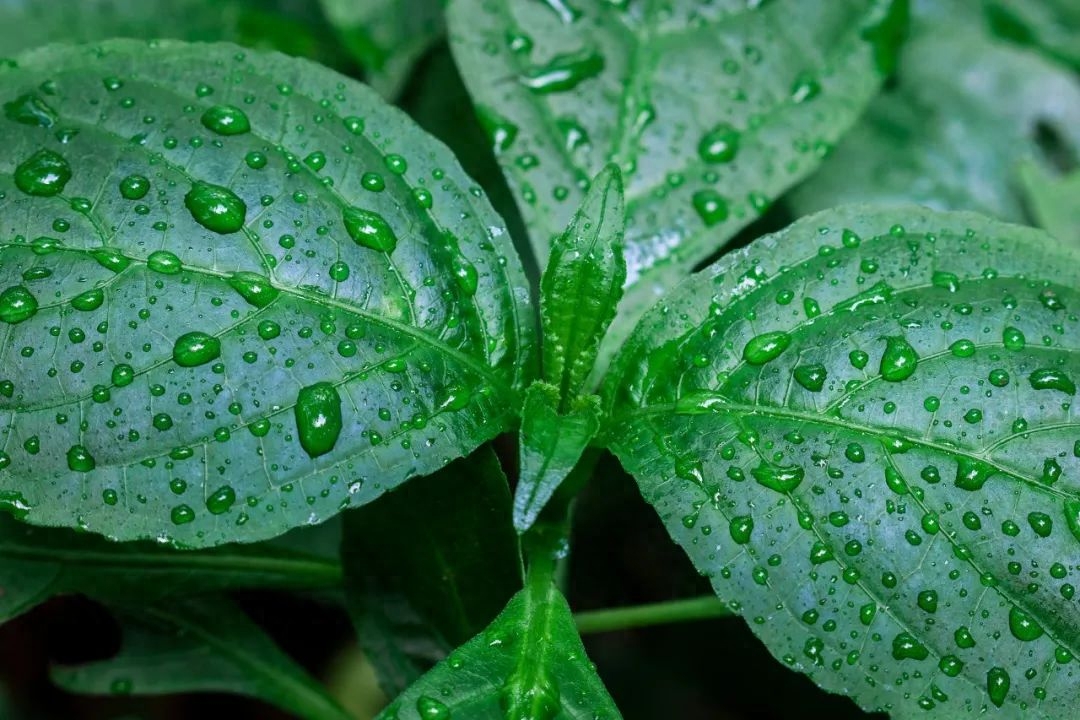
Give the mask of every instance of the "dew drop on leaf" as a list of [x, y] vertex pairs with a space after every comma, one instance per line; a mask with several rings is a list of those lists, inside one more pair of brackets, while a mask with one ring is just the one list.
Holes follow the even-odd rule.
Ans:
[[237, 232], [243, 228], [246, 217], [247, 207], [243, 200], [226, 187], [197, 181], [185, 196], [185, 205], [195, 221], [207, 229], [220, 234], [228, 234]]
[[880, 373], [883, 379], [892, 382], [900, 382], [912, 376], [916, 369], [918, 361], [918, 354], [903, 336], [891, 336], [886, 338], [886, 347], [880, 362]]
[[81, 445], [73, 445], [67, 452], [67, 464], [70, 470], [77, 472], [86, 473], [95, 469], [96, 465], [95, 459], [85, 447]]
[[269, 279], [257, 273], [246, 271], [238, 271], [228, 278], [228, 284], [251, 305], [257, 308], [264, 308], [276, 299], [281, 292], [272, 286]]
[[381, 252], [392, 253], [397, 245], [397, 238], [392, 229], [383, 217], [377, 213], [372, 211], [354, 207], [347, 207], [342, 212], [343, 222], [350, 237], [359, 245]]
[[743, 359], [748, 364], [756, 366], [763, 365], [780, 356], [789, 346], [791, 342], [791, 337], [788, 333], [781, 331], [772, 331], [755, 336], [746, 343], [743, 350]]
[[333, 449], [342, 430], [341, 398], [337, 390], [331, 383], [322, 382], [300, 389], [294, 409], [294, 413], [299, 440], [306, 453], [313, 458], [326, 454]]
[[24, 286], [12, 286], [0, 292], [0, 321], [10, 324], [20, 323], [34, 316], [38, 308], [38, 302], [35, 296]]
[[41, 149], [16, 167], [14, 175], [15, 183], [19, 190], [31, 196], [44, 197], [56, 196], [61, 193], [72, 176], [70, 165], [64, 157], [53, 151]]
[[213, 132], [225, 136], [233, 136], [247, 133], [251, 130], [249, 119], [243, 111], [231, 105], [216, 105], [207, 109], [201, 117], [202, 125]]
[[219, 339], [204, 332], [195, 331], [184, 334], [177, 338], [173, 347], [172, 358], [177, 364], [183, 367], [196, 367], [212, 361], [220, 357], [221, 349], [221, 343]]

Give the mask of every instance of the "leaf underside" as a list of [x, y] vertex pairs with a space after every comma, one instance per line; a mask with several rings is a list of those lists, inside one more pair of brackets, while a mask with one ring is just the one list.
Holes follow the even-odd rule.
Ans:
[[903, 23], [902, 2], [851, 2], [805, 3], [783, 0], [749, 8], [745, 2], [612, 3], [599, 0], [457, 0], [448, 10], [452, 49], [528, 225], [534, 250], [544, 266], [551, 240], [565, 228], [591, 180], [609, 161], [622, 169], [626, 191], [626, 233], [627, 293], [601, 356], [606, 362], [644, 311], [663, 293], [763, 211], [772, 200], [818, 166], [825, 152], [857, 118], [882, 81], [875, 59], [887, 66], [897, 30]]
[[447, 151], [365, 87], [311, 63], [227, 46], [115, 41], [95, 48], [45, 48], [0, 72], [5, 144], [0, 157], [0, 459], [0, 504], [32, 523], [81, 527], [122, 540], [152, 538], [190, 547], [259, 540], [331, 517], [343, 507], [362, 505], [410, 477], [430, 473], [505, 429], [532, 348], [527, 285], [501, 220]]
[[606, 398], [614, 419], [608, 442], [695, 565], [747, 620], [775, 656], [829, 690], [848, 694], [867, 710], [882, 710], [896, 718], [923, 717], [932, 706], [952, 717], [997, 710], [1049, 718], [1069, 716], [1080, 701], [1076, 656], [1080, 651], [1080, 610], [1074, 598], [1080, 550], [1080, 429], [1073, 403], [1080, 371], [1080, 280], [1077, 255], [1041, 232], [966, 215], [911, 208], [883, 210], [857, 206], [822, 213], [737, 251], [678, 288], [643, 320], [614, 366]]

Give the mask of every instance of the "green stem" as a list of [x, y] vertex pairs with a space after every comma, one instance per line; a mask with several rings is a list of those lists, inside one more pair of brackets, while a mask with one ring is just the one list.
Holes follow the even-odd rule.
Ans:
[[606, 632], [625, 629], [732, 616], [733, 612], [727, 604], [714, 596], [702, 597], [621, 608], [616, 608], [584, 612], [574, 615], [580, 634]]

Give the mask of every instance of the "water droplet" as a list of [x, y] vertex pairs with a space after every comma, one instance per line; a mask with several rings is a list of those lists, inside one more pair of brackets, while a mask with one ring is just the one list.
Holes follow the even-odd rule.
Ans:
[[331, 265], [328, 271], [330, 278], [336, 282], [344, 282], [349, 278], [351, 271], [349, 266], [345, 263], [341, 261], [337, 261]]
[[519, 127], [501, 116], [493, 110], [485, 106], [477, 106], [476, 110], [479, 121], [491, 142], [496, 155], [505, 151], [513, 144], [519, 132]]
[[754, 522], [752, 516], [736, 516], [731, 519], [729, 525], [729, 531], [732, 538], [737, 544], [745, 544], [749, 542], [754, 526]]
[[777, 492], [787, 493], [796, 489], [804, 478], [805, 472], [801, 466], [780, 466], [764, 462], [750, 471], [758, 483]]
[[220, 515], [229, 511], [236, 501], [236, 494], [233, 488], [229, 486], [223, 486], [210, 495], [206, 500], [206, 506], [208, 511], [214, 515]]
[[375, 212], [355, 207], [348, 207], [343, 210], [342, 217], [347, 233], [357, 244], [380, 252], [392, 253], [397, 245], [397, 238], [392, 229], [382, 216]]
[[228, 278], [228, 284], [250, 304], [257, 308], [264, 308], [276, 299], [281, 292], [272, 286], [269, 279], [257, 273], [246, 271], [238, 271]]
[[1064, 504], [1064, 512], [1067, 524], [1071, 533], [1076, 540], [1080, 543], [1080, 500], [1066, 500]]
[[59, 195], [73, 175], [69, 164], [60, 154], [43, 148], [18, 165], [14, 174], [15, 183], [19, 190], [28, 195], [42, 197], [49, 197]]
[[556, 55], [545, 65], [532, 68], [519, 77], [522, 84], [537, 93], [544, 94], [572, 90], [584, 81], [598, 76], [604, 69], [605, 64], [603, 56], [591, 50], [584, 50], [580, 52]]
[[122, 197], [129, 200], [139, 200], [146, 196], [150, 188], [150, 183], [149, 179], [141, 175], [129, 175], [121, 180], [119, 186], [119, 191]]
[[1044, 634], [1043, 628], [1037, 623], [1033, 617], [1024, 611], [1014, 605], [1009, 612], [1009, 628], [1014, 637], [1022, 641], [1032, 641], [1037, 639]]
[[811, 75], [807, 73], [802, 73], [795, 78], [791, 90], [791, 97], [794, 103], [801, 103], [812, 99], [818, 95], [821, 91], [820, 83]]
[[698, 152], [701, 159], [707, 163], [715, 164], [731, 162], [735, 157], [738, 151], [740, 134], [734, 127], [727, 123], [720, 123], [703, 135], [698, 146]]
[[933, 271], [931, 278], [931, 282], [933, 286], [944, 289], [954, 293], [959, 289], [959, 277], [954, 273], [942, 271]]
[[469, 260], [459, 253], [455, 253], [451, 260], [451, 269], [456, 283], [466, 295], [471, 296], [475, 294], [478, 286], [478, 276], [476, 268]]
[[299, 391], [294, 411], [299, 440], [306, 453], [312, 458], [318, 457], [331, 451], [334, 447], [342, 430], [341, 396], [331, 383], [322, 382], [303, 388]]
[[220, 234], [228, 234], [240, 231], [245, 223], [247, 207], [243, 200], [227, 188], [209, 183], [196, 182], [185, 196], [184, 203], [195, 221], [207, 229]]
[[225, 136], [232, 136], [247, 133], [251, 130], [249, 119], [241, 109], [228, 105], [216, 105], [207, 109], [202, 115], [201, 120], [202, 125], [213, 132]]
[[178, 525], [182, 525], [190, 523], [195, 520], [195, 512], [190, 506], [182, 504], [173, 508], [170, 515], [173, 524]]
[[893, 638], [892, 647], [892, 656], [897, 660], [911, 659], [918, 660], [925, 660], [929, 655], [929, 650], [916, 638], [908, 632], [902, 632]]
[[797, 366], [793, 372], [794, 378], [799, 385], [808, 390], [814, 392], [818, 392], [822, 390], [825, 381], [827, 377], [827, 371], [824, 365], [820, 364]]
[[1024, 349], [1026, 342], [1024, 334], [1017, 328], [1011, 326], [1004, 328], [1003, 335], [1003, 343], [1005, 348], [1012, 351], [1016, 351]]
[[59, 118], [58, 113], [41, 98], [34, 94], [29, 93], [20, 96], [4, 104], [4, 114], [7, 119], [21, 124], [45, 128], [49, 128], [56, 124]]
[[928, 613], [935, 613], [938, 607], [938, 593], [933, 590], [923, 590], [918, 593], [916, 602], [920, 609]]
[[449, 720], [451, 717], [451, 709], [443, 703], [436, 699], [422, 694], [417, 700], [416, 705], [419, 716], [422, 720]]
[[904, 337], [898, 336], [885, 337], [887, 345], [880, 362], [880, 373], [883, 379], [892, 382], [900, 382], [907, 379], [915, 372], [918, 361], [917, 353]]
[[221, 349], [220, 339], [203, 332], [193, 331], [180, 336], [175, 342], [172, 354], [173, 360], [182, 367], [196, 367], [212, 361], [220, 357]]
[[690, 200], [696, 213], [707, 227], [711, 227], [726, 220], [729, 216], [729, 208], [726, 199], [716, 191], [711, 189], [707, 189], [694, 192]]
[[183, 268], [182, 264], [178, 256], [169, 251], [163, 250], [159, 250], [151, 253], [147, 259], [147, 268], [155, 272], [166, 275], [174, 275], [179, 273]]
[[38, 302], [35, 296], [24, 286], [11, 286], [0, 292], [0, 321], [10, 324], [16, 324], [24, 321], [34, 316], [38, 308]]
[[791, 342], [791, 337], [788, 333], [780, 331], [774, 331], [758, 335], [750, 339], [743, 348], [743, 358], [746, 363], [756, 366], [763, 365], [778, 357], [787, 349]]
[[987, 673], [987, 688], [990, 699], [993, 704], [998, 707], [1002, 707], [1009, 691], [1011, 684], [1011, 680], [1007, 671], [1001, 667], [992, 667]]
[[976, 491], [981, 489], [989, 477], [997, 472], [995, 467], [978, 459], [966, 456], [958, 458], [955, 485], [959, 488], [970, 491]]
[[264, 320], [259, 322], [257, 329], [258, 334], [262, 340], [271, 340], [280, 336], [281, 330], [280, 325], [274, 321], [270, 320]]
[[1065, 373], [1059, 370], [1048, 368], [1041, 368], [1032, 372], [1029, 377], [1029, 381], [1033, 389], [1038, 390], [1056, 390], [1071, 395], [1076, 395], [1076, 386], [1074, 381]]
[[67, 462], [68, 466], [71, 471], [85, 473], [94, 470], [96, 466], [95, 460], [88, 450], [83, 445], [73, 445], [67, 452]]

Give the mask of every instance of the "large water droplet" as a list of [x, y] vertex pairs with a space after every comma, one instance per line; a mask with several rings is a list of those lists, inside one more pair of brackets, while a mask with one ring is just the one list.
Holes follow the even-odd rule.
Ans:
[[243, 200], [227, 188], [209, 183], [196, 182], [185, 196], [184, 201], [194, 220], [207, 229], [220, 234], [228, 234], [237, 232], [243, 228], [245, 222], [247, 207]]
[[1035, 620], [1030, 614], [1013, 605], [1009, 612], [1009, 628], [1014, 637], [1022, 641], [1032, 641], [1037, 639], [1044, 634], [1044, 630]]
[[812, 392], [818, 392], [822, 390], [827, 376], [827, 371], [824, 365], [820, 364], [797, 366], [793, 372], [794, 378], [799, 385]]
[[307, 454], [313, 458], [326, 454], [334, 448], [342, 429], [341, 397], [331, 383], [323, 382], [302, 388], [299, 392], [294, 412], [298, 434], [301, 445]]
[[899, 382], [907, 379], [915, 372], [918, 361], [917, 353], [904, 337], [898, 336], [885, 337], [887, 345], [880, 362], [880, 373], [883, 379], [892, 382]]
[[129, 200], [139, 200], [146, 196], [150, 188], [150, 181], [145, 176], [134, 174], [125, 177], [120, 182], [119, 187], [119, 191], [122, 197]]
[[732, 538], [737, 544], [745, 544], [749, 542], [754, 526], [754, 522], [752, 516], [736, 516], [731, 519], [729, 525], [729, 531]]
[[922, 660], [926, 659], [929, 655], [929, 649], [916, 638], [908, 632], [902, 632], [893, 638], [892, 647], [892, 655], [894, 659], [901, 660], [907, 659]]
[[37, 95], [28, 93], [20, 96], [4, 104], [4, 114], [7, 119], [21, 124], [47, 128], [52, 127], [58, 120], [58, 113]]
[[183, 367], [196, 367], [212, 361], [220, 357], [221, 349], [221, 344], [218, 338], [203, 332], [195, 331], [180, 336], [175, 342], [172, 355], [174, 362]]
[[960, 457], [957, 462], [955, 485], [963, 490], [976, 491], [981, 489], [989, 477], [998, 472], [995, 467], [983, 461], [970, 457]]
[[229, 511], [236, 501], [236, 494], [233, 488], [229, 486], [223, 486], [210, 495], [206, 500], [206, 505], [207, 509], [211, 514], [220, 515]]
[[266, 307], [279, 296], [280, 291], [272, 286], [269, 279], [257, 273], [246, 271], [237, 271], [228, 280], [229, 285], [250, 304], [258, 308]]
[[38, 302], [35, 296], [24, 286], [11, 286], [0, 292], [0, 321], [11, 324], [20, 323], [34, 316], [38, 308]]
[[535, 92], [542, 94], [572, 90], [584, 81], [598, 76], [604, 69], [605, 64], [603, 56], [593, 50], [584, 50], [580, 52], [556, 55], [547, 64], [532, 68], [520, 76], [521, 83]]
[[95, 460], [88, 450], [83, 445], [73, 445], [67, 452], [67, 462], [68, 466], [71, 471], [85, 473], [94, 470], [96, 466]]
[[15, 183], [19, 190], [31, 196], [48, 197], [60, 194], [73, 175], [69, 164], [60, 154], [43, 148], [18, 165], [14, 174]]
[[417, 700], [416, 705], [419, 716], [422, 720], [448, 720], [452, 717], [450, 708], [440, 701], [434, 698], [422, 694]]
[[250, 131], [250, 122], [246, 114], [240, 109], [230, 105], [216, 105], [206, 109], [201, 118], [201, 122], [204, 127], [218, 134], [225, 136], [231, 136], [243, 134]]
[[1056, 390], [1071, 395], [1076, 395], [1076, 386], [1074, 381], [1065, 373], [1059, 370], [1048, 368], [1041, 368], [1032, 372], [1029, 377], [1029, 381], [1033, 389], [1040, 390]]
[[729, 217], [729, 207], [726, 199], [719, 193], [712, 189], [704, 189], [693, 193], [691, 197], [691, 203], [696, 213], [707, 227], [711, 227], [724, 221]]
[[775, 491], [785, 493], [790, 492], [797, 488], [804, 478], [805, 472], [801, 466], [781, 466], [765, 462], [752, 469], [751, 473], [758, 483]]
[[734, 127], [727, 123], [720, 123], [703, 135], [698, 146], [698, 153], [703, 161], [714, 164], [731, 162], [738, 152], [740, 134]]
[[166, 275], [174, 275], [179, 273], [183, 268], [180, 258], [175, 254], [169, 251], [163, 250], [159, 250], [151, 253], [147, 259], [147, 268], [152, 271]]
[[359, 245], [381, 252], [392, 253], [397, 246], [397, 238], [391, 227], [381, 215], [372, 211], [354, 207], [346, 207], [342, 214], [344, 225], [349, 236]]
[[780, 331], [774, 331], [758, 335], [750, 339], [743, 348], [743, 360], [750, 365], [760, 366], [778, 357], [788, 348], [791, 342], [791, 337], [788, 333]]
[[451, 267], [454, 278], [457, 284], [465, 294], [471, 296], [475, 294], [478, 286], [478, 276], [476, 268], [469, 260], [459, 253], [455, 253], [451, 260]]
[[1064, 511], [1067, 525], [1071, 533], [1076, 540], [1080, 543], [1080, 500], [1066, 500], [1064, 504]]
[[1011, 680], [1007, 671], [1001, 667], [992, 667], [987, 673], [987, 689], [991, 702], [998, 707], [1002, 707], [1007, 696], [1011, 685]]

